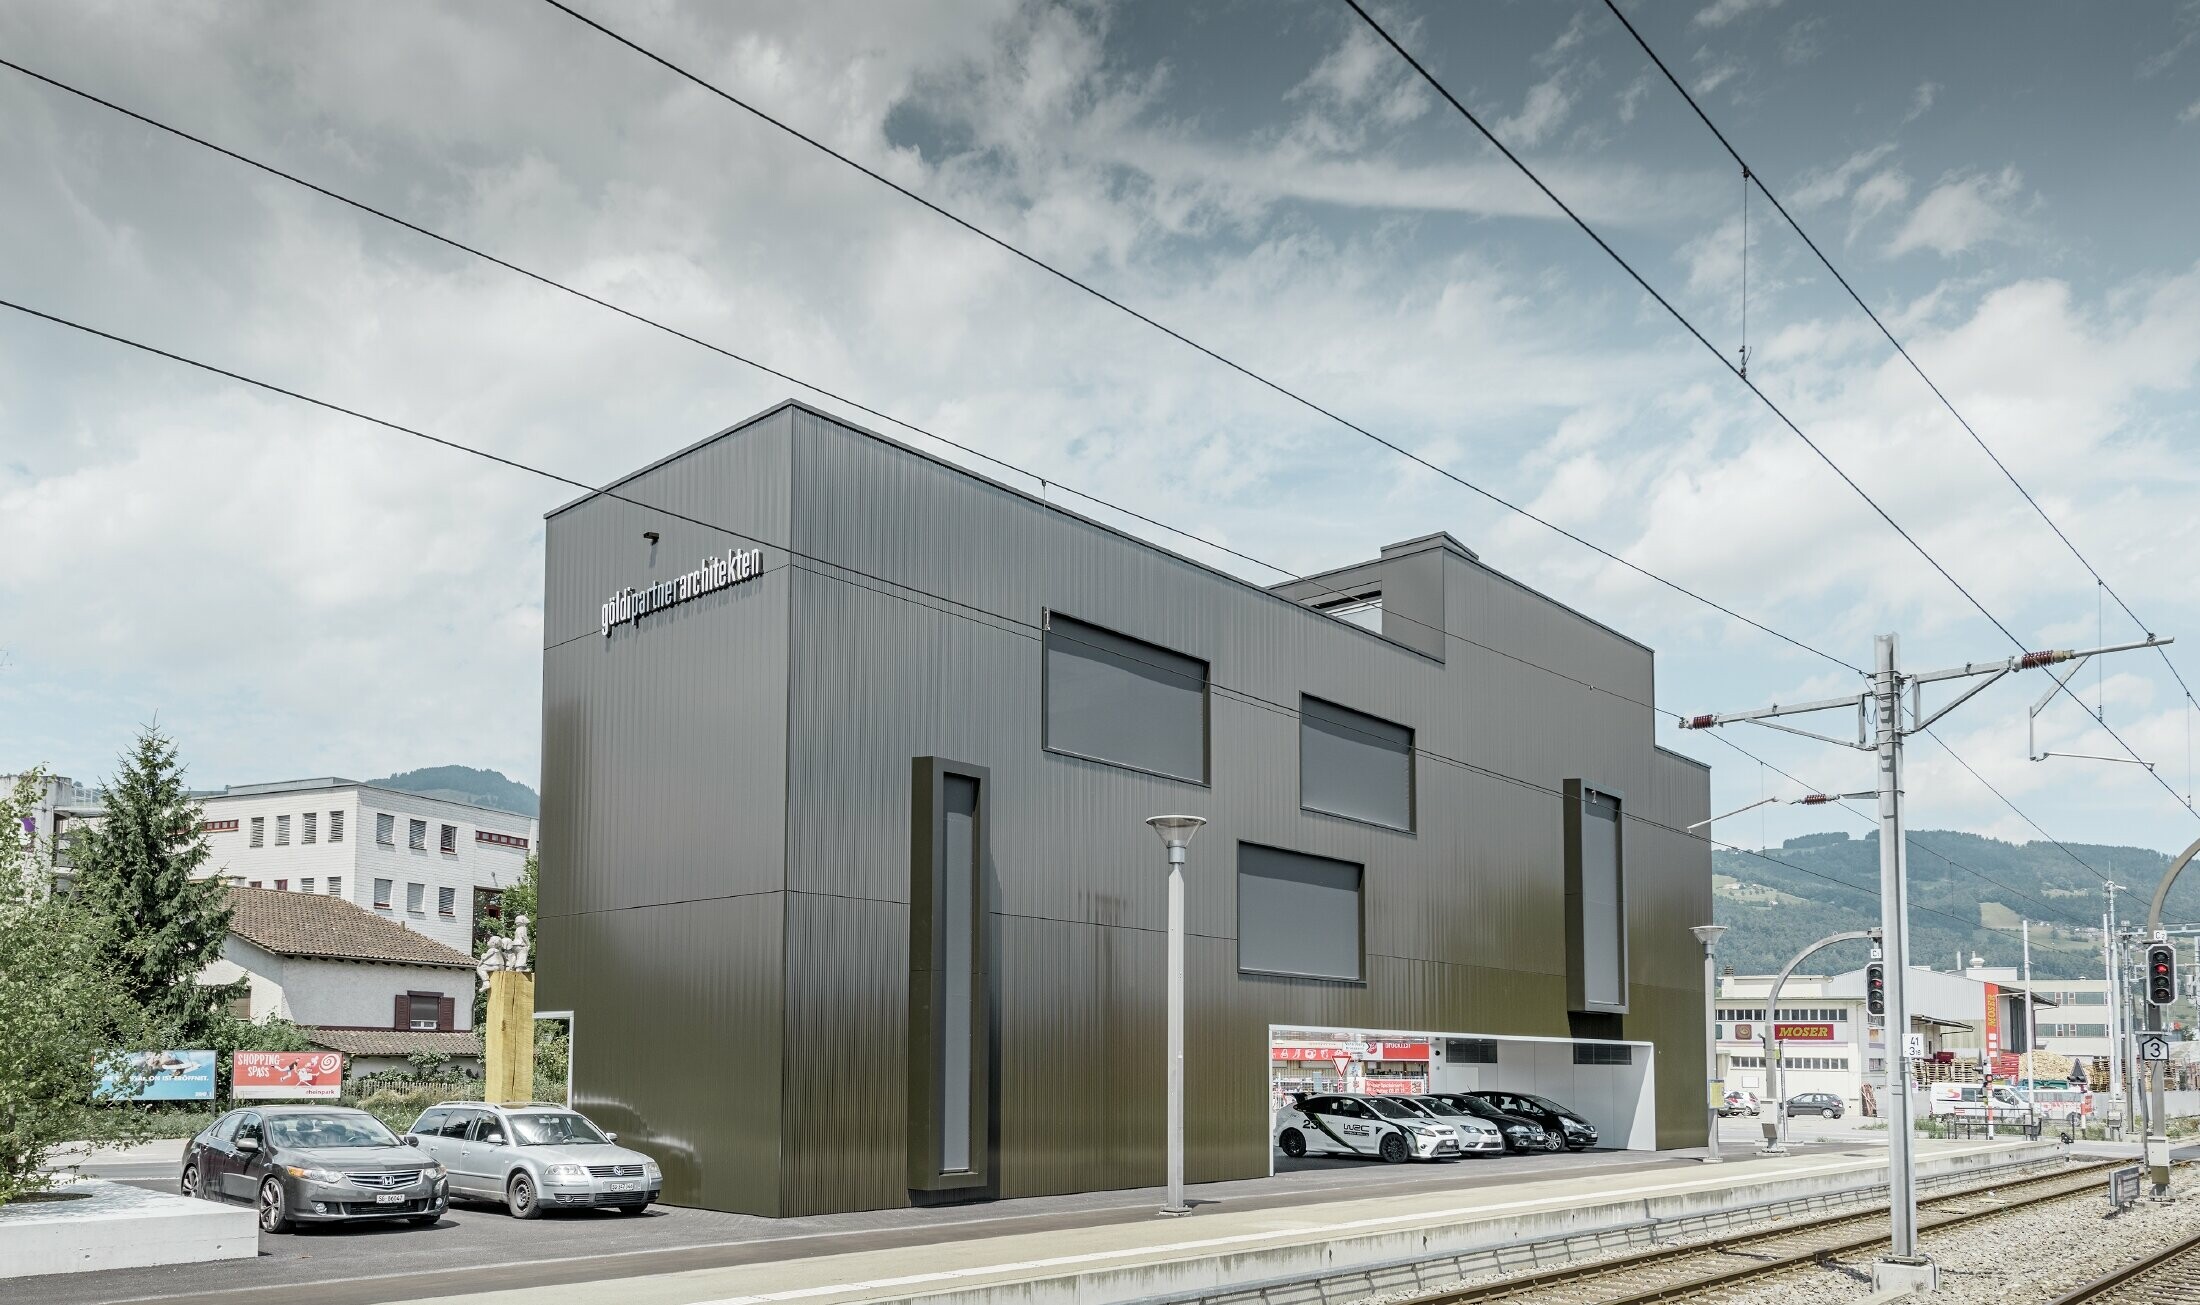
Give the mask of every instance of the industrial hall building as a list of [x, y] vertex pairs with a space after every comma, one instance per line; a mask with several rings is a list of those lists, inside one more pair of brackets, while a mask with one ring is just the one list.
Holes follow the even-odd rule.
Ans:
[[1712, 917], [1710, 845], [1686, 828], [1709, 817], [1706, 768], [1655, 744], [1653, 650], [1495, 571], [1441, 532], [1383, 548], [1377, 558], [1268, 589], [791, 401], [691, 445], [547, 516], [538, 1011], [571, 1015], [573, 1102], [663, 1164], [666, 1201], [773, 1217], [1156, 1185], [1165, 1168], [1166, 863], [1149, 816], [1200, 815], [1187, 875], [1187, 1177], [1192, 1183], [1264, 1175], [1291, 1164], [1271, 1148], [1281, 1084], [1513, 1088], [1576, 1104], [1616, 1147], [1701, 1146], [1705, 1124], [1703, 956], [1689, 929]]

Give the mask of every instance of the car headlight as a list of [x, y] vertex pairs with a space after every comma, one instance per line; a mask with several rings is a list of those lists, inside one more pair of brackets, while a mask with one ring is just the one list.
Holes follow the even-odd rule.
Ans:
[[560, 1164], [548, 1167], [548, 1176], [552, 1181], [573, 1182], [586, 1182], [590, 1174], [585, 1166], [574, 1164]]
[[1434, 1129], [1424, 1125], [1416, 1124], [1406, 1124], [1405, 1129], [1415, 1135], [1423, 1137], [1433, 1137], [1437, 1135]]
[[441, 1180], [446, 1177], [447, 1171], [443, 1165], [436, 1163], [425, 1167], [422, 1174], [431, 1180]]
[[662, 1173], [659, 1165], [653, 1161], [645, 1161], [643, 1168], [643, 1175], [646, 1180], [657, 1182], [662, 1180]]
[[1504, 1130], [1507, 1136], [1517, 1139], [1532, 1137], [1539, 1131], [1528, 1125], [1520, 1124], [1507, 1126]]
[[345, 1175], [332, 1170], [314, 1167], [287, 1166], [285, 1170], [290, 1176], [314, 1182], [332, 1184], [344, 1181]]

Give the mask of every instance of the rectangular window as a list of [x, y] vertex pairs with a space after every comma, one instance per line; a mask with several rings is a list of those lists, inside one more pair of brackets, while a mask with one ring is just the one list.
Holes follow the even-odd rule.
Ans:
[[440, 916], [447, 918], [455, 918], [456, 889], [452, 887], [440, 887], [438, 891], [438, 912]]
[[373, 882], [373, 904], [376, 908], [387, 909], [391, 908], [391, 895], [393, 884], [392, 880], [385, 878], [376, 878]]
[[427, 821], [413, 818], [409, 823], [408, 847], [412, 850], [426, 850], [426, 843]]
[[316, 890], [316, 879], [313, 877], [303, 877], [300, 882], [300, 891], [307, 893], [314, 893]]
[[435, 1030], [439, 1028], [439, 1009], [441, 1000], [439, 994], [417, 993], [407, 993], [408, 1028], [412, 1030]]
[[277, 879], [273, 881], [273, 888], [277, 890], [287, 891], [289, 887], [289, 880], [286, 878], [282, 879]]
[[232, 819], [201, 821], [199, 825], [200, 831], [205, 833], [226, 832], [237, 832], [239, 821]]
[[987, 966], [984, 953], [989, 771], [933, 757], [913, 761], [910, 884], [909, 1062], [907, 1098], [908, 1184], [914, 1190], [939, 1191], [983, 1186], [988, 1178], [987, 1138], [990, 1116]]
[[481, 830], [477, 830], [475, 842], [525, 850], [529, 845], [527, 838]]
[[290, 843], [291, 819], [289, 815], [285, 814], [276, 816], [276, 835], [275, 842], [277, 846], [285, 846]]
[[1569, 997], [1574, 1011], [1622, 1014], [1628, 1009], [1627, 940], [1620, 801], [1617, 796], [1592, 789], [1576, 779], [1564, 781], [1565, 871], [1570, 946]]
[[264, 847], [265, 831], [265, 816], [257, 816], [250, 819], [250, 825], [249, 846], [255, 848]]
[[340, 876], [330, 876], [327, 881], [327, 891], [329, 895], [342, 897], [342, 880]]
[[378, 845], [394, 846], [394, 816], [386, 813], [376, 813], [376, 841]]
[[440, 838], [439, 847], [441, 852], [445, 854], [455, 854], [457, 850], [457, 838], [458, 830], [457, 826], [450, 824], [441, 824], [440, 829]]
[[1238, 968], [1242, 971], [1303, 977], [1355, 981], [1363, 979], [1361, 894], [1364, 871], [1362, 865], [1248, 843], [1238, 844]]
[[1207, 780], [1207, 663], [1056, 614], [1049, 614], [1044, 640], [1043, 745], [1047, 749], [1199, 783]]
[[1445, 1041], [1445, 1057], [1449, 1064], [1488, 1064], [1493, 1065], [1498, 1063], [1498, 1048], [1495, 1039], [1466, 1039], [1452, 1038]]
[[1605, 1043], [1577, 1042], [1572, 1045], [1575, 1065], [1602, 1066], [1633, 1065], [1633, 1046]]
[[1318, 698], [1301, 695], [1300, 758], [1301, 807], [1402, 830], [1414, 829], [1414, 771], [1413, 730]]
[[425, 886], [417, 882], [410, 882], [407, 889], [407, 912], [413, 914], [424, 914], [424, 900]]
[[257, 880], [249, 880], [247, 886], [253, 888], [258, 888], [262, 887], [261, 881]]
[[329, 842], [333, 843], [343, 841], [344, 829], [344, 814], [341, 810], [329, 811]]
[[314, 844], [317, 840], [317, 825], [318, 817], [316, 812], [307, 812], [302, 815], [301, 842], [307, 844]]

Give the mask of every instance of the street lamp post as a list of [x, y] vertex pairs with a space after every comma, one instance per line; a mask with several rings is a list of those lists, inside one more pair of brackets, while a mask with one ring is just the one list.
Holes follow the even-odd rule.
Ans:
[[1705, 1163], [1722, 1162], [1718, 1130], [1720, 1100], [1716, 1058], [1717, 1046], [1715, 947], [1728, 926], [1707, 924], [1692, 927], [1692, 933], [1703, 946], [1704, 964], [1706, 1055], [1706, 1106], [1708, 1121], [1708, 1151]]
[[1185, 968], [1183, 871], [1191, 839], [1206, 822], [1201, 816], [1163, 815], [1146, 820], [1165, 843], [1168, 867], [1167, 910], [1167, 1144], [1166, 1201], [1160, 1213], [1171, 1216], [1189, 1214], [1183, 1191], [1184, 1157], [1184, 981]]

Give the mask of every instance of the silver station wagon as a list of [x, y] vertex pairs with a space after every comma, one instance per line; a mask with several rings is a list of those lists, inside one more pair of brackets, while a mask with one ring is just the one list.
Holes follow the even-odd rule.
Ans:
[[616, 1145], [616, 1134], [603, 1132], [579, 1112], [551, 1103], [511, 1103], [449, 1102], [425, 1110], [408, 1132], [408, 1137], [448, 1170], [451, 1196], [502, 1202], [514, 1217], [531, 1220], [547, 1209], [606, 1206], [637, 1214], [660, 1196], [663, 1179], [658, 1163], [638, 1152]]

